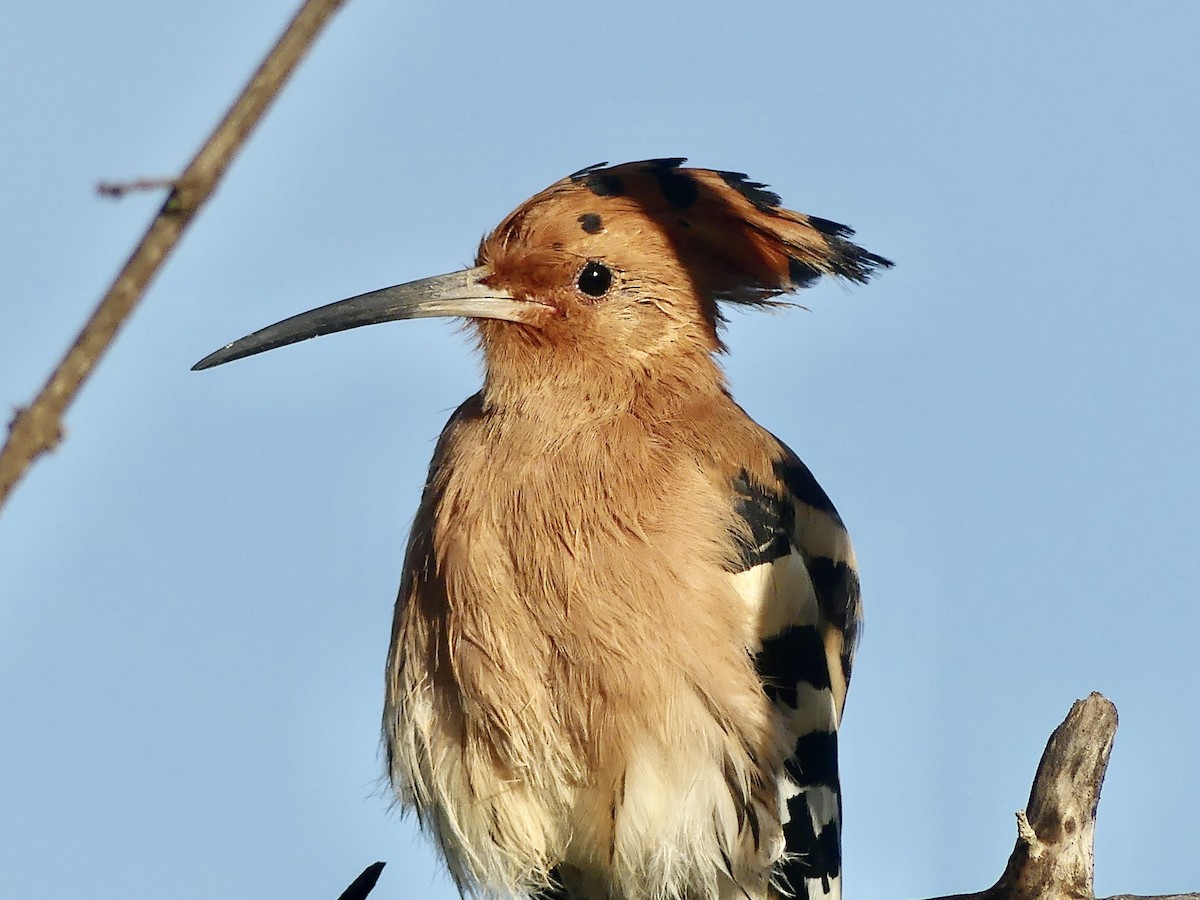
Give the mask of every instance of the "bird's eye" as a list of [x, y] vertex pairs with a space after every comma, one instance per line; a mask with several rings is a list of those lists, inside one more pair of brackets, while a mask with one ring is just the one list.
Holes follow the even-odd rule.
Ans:
[[604, 295], [610, 288], [612, 281], [612, 272], [607, 266], [595, 261], [589, 261], [579, 274], [577, 285], [580, 291], [589, 296], [598, 298]]

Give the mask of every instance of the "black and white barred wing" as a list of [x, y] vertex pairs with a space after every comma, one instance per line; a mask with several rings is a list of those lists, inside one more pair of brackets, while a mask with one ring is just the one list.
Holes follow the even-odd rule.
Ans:
[[783, 886], [801, 898], [836, 900], [840, 895], [841, 853], [840, 847], [841, 809], [837, 754], [837, 731], [845, 700], [861, 616], [859, 586], [852, 547], [840, 516], [807, 467], [782, 443], [773, 484], [758, 484], [744, 473], [734, 480], [735, 508], [746, 527], [738, 537], [739, 565], [732, 577], [739, 592], [758, 616], [757, 668], [765, 690], [794, 737], [794, 748], [785, 768], [790, 783], [782, 788], [788, 809], [784, 832], [786, 854], [778, 870]]

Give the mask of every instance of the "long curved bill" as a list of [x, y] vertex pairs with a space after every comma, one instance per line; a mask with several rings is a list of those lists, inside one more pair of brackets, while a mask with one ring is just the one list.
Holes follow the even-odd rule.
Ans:
[[487, 267], [477, 267], [394, 286], [356, 296], [296, 315], [239, 339], [200, 360], [191, 369], [197, 371], [322, 335], [383, 322], [424, 317], [457, 316], [522, 321], [522, 314], [541, 304], [517, 300], [503, 290], [490, 287], [480, 282], [491, 272]]

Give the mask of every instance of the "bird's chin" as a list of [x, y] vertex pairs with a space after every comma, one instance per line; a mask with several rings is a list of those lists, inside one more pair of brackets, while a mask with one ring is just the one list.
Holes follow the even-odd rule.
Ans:
[[525, 301], [528, 305], [526, 309], [522, 311], [518, 324], [529, 326], [539, 327], [551, 322], [565, 318], [565, 311], [559, 306], [551, 302], [541, 301]]
[[502, 333], [509, 330], [543, 329], [567, 318], [566, 311], [551, 302], [521, 300], [521, 308], [514, 314], [503, 318], [482, 316], [472, 317], [468, 320], [484, 331]]
[[465, 324], [474, 329], [485, 349], [490, 346], [501, 346], [511, 343], [526, 345], [537, 345], [545, 342], [545, 327], [557, 317], [556, 309], [545, 309], [533, 310], [519, 319], [468, 318], [464, 320]]

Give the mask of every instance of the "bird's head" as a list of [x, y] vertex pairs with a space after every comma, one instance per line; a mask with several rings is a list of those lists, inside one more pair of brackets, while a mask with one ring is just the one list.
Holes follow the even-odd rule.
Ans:
[[809, 286], [823, 274], [864, 283], [876, 269], [892, 263], [850, 242], [851, 228], [781, 208], [778, 196], [740, 173], [681, 167], [683, 159], [660, 159], [613, 166], [594, 165], [564, 178], [523, 203], [482, 240], [474, 268], [374, 291], [297, 315], [233, 342], [194, 365], [203, 369], [319, 335], [384, 321], [431, 316], [467, 317], [477, 326], [487, 365], [489, 386], [544, 381], [594, 383], [599, 375], [614, 384], [656, 378], [690, 360], [703, 367], [719, 349], [720, 304], [769, 305], [779, 295]]

